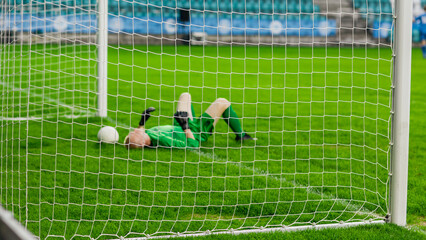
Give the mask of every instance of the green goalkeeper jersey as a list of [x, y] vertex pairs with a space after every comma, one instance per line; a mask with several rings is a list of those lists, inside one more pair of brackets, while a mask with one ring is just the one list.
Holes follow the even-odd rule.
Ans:
[[158, 147], [156, 146], [163, 147], [171, 147], [184, 148], [186, 147], [195, 148], [199, 147], [199, 141], [192, 139], [186, 137], [185, 133], [180, 126], [163, 125], [163, 126], [153, 127], [153, 128], [146, 130], [146, 134], [150, 137], [151, 141], [151, 146]]
[[193, 133], [195, 139], [191, 139], [187, 138], [185, 133], [175, 120], [173, 127], [172, 125], [167, 125], [154, 127], [146, 130], [146, 134], [150, 137], [151, 141], [151, 146], [155, 147], [159, 147], [192, 148], [198, 148], [201, 142], [207, 141], [208, 137], [212, 134], [214, 120], [206, 112], [202, 116], [193, 120], [189, 120], [189, 125], [190, 129]]

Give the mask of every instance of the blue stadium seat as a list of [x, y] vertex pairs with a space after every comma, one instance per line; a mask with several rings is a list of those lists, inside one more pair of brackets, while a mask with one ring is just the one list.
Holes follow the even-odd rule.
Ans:
[[190, 2], [186, 0], [177, 0], [177, 4], [178, 8], [180, 8], [189, 9], [190, 5]]
[[314, 5], [314, 13], [320, 13], [321, 11], [320, 10], [320, 6], [318, 5]]
[[314, 5], [311, 3], [307, 2], [306, 4], [302, 4], [301, 8], [301, 12], [304, 13], [313, 13], [314, 11]]
[[233, 4], [232, 7], [233, 7], [232, 11], [235, 12], [241, 13], [245, 13], [246, 7], [245, 1], [243, 0], [234, 0], [232, 4]]
[[291, 14], [287, 16], [288, 21], [290, 21], [299, 22], [300, 20], [300, 15], [295, 14]]
[[161, 7], [162, 5], [162, 1], [160, 0], [149, 0], [149, 4], [154, 6]]
[[149, 17], [159, 17], [161, 16], [162, 8], [161, 1], [159, 5], [158, 2], [153, 2], [155, 1], [150, 0], [150, 3], [148, 5], [148, 11], [147, 13]]
[[249, 13], [258, 13], [260, 9], [259, 2], [258, 0], [247, 0], [246, 7], [246, 11]]
[[272, 0], [262, 0], [260, 6], [260, 12], [263, 13], [272, 13], [273, 11], [273, 7], [274, 9], [273, 5]]
[[312, 20], [313, 16], [313, 14], [301, 14], [300, 17], [303, 22], [304, 20], [307, 21]]
[[366, 14], [368, 12], [368, 8], [366, 3], [362, 3], [359, 9], [359, 13], [364, 14]]
[[135, 4], [134, 15], [135, 17], [140, 18], [145, 18], [147, 15], [147, 6], [145, 5], [139, 4]]
[[371, 4], [369, 7], [369, 13], [374, 13], [378, 14], [381, 13], [381, 8], [380, 4]]
[[191, 6], [190, 4], [191, 9], [200, 10], [204, 10], [204, 4], [203, 0], [191, 0]]
[[121, 0], [119, 4], [119, 7], [120, 15], [129, 16], [133, 15], [133, 4], [129, 2]]
[[275, 1], [274, 4], [274, 13], [286, 13], [287, 9], [286, 2], [284, 1]]
[[219, 11], [223, 12], [227, 12], [227, 13], [231, 12], [231, 7], [232, 9], [230, 2], [227, 0], [219, 0], [219, 5], [218, 7]]
[[319, 14], [315, 14], [314, 16], [314, 20], [315, 22], [319, 22], [325, 20], [326, 20], [326, 16]]
[[203, 18], [203, 12], [199, 11], [191, 11], [191, 17], [192, 19], [196, 19], [199, 18], [197, 19]]
[[377, 19], [383, 22], [392, 22], [393, 18], [392, 15], [384, 14], [383, 13], [380, 17], [380, 19]]
[[218, 13], [216, 12], [206, 12], [205, 11], [204, 16], [206, 20], [207, 23], [208, 19], [212, 19], [216, 20], [218, 16]]
[[108, 11], [110, 14], [117, 15], [118, 13], [118, 2], [115, 0], [108, 0]]
[[163, 14], [163, 18], [166, 19], [170, 18], [174, 18], [176, 17], [176, 13], [175, 9], [168, 8], [164, 8], [163, 6], [162, 12]]
[[381, 12], [384, 13], [392, 13], [392, 8], [390, 3], [384, 3], [383, 5], [382, 3], [382, 8]]
[[218, 11], [218, 5], [217, 1], [206, 1], [205, 5], [205, 9], [209, 11], [215, 12]]
[[287, 8], [288, 10], [288, 12], [293, 13], [300, 13], [300, 6], [297, 2], [293, 1], [290, 3], [289, 3]]
[[[219, 21], [223, 19], [227, 19], [231, 20], [232, 15], [229, 13], [219, 13]], [[215, 21], [217, 22], [217, 18]]]
[[177, 6], [176, 0], [168, 0], [164, 2], [163, 1], [163, 6], [164, 6], [172, 8], [176, 8]]

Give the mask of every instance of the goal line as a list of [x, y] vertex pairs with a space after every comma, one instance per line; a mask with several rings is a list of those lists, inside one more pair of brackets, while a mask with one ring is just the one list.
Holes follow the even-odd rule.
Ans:
[[116, 240], [142, 240], [157, 239], [161, 239], [179, 237], [199, 237], [211, 235], [215, 235], [228, 234], [235, 235], [257, 233], [261, 233], [284, 232], [290, 232], [308, 230], [318, 230], [332, 228], [343, 228], [360, 226], [364, 225], [379, 224], [385, 224], [386, 222], [382, 220], [375, 220], [377, 221], [351, 222], [347, 223], [343, 224], [344, 223], [326, 224], [321, 224], [315, 225], [317, 224], [302, 226], [286, 226], [275, 228], [263, 228], [243, 230], [234, 230], [232, 229], [228, 232], [219, 231], [217, 232], [211, 232], [209, 231], [191, 234], [183, 234], [179, 233], [172, 235], [156, 236], [152, 236], [137, 238], [122, 238]]

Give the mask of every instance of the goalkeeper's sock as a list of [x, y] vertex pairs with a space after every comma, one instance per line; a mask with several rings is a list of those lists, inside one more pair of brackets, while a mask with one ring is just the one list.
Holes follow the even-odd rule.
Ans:
[[242, 129], [240, 121], [237, 114], [236, 113], [233, 109], [232, 106], [229, 106], [224, 112], [222, 115], [222, 116], [225, 121], [230, 127], [237, 136], [238, 138], [242, 138], [246, 135], [245, 134]]
[[426, 59], [426, 45], [422, 46], [422, 48], [423, 58]]
[[147, 121], [150, 117], [151, 115], [150, 113], [156, 110], [155, 109], [154, 107], [149, 107], [149, 108], [143, 111], [141, 117], [141, 119], [139, 123], [139, 127], [144, 126]]

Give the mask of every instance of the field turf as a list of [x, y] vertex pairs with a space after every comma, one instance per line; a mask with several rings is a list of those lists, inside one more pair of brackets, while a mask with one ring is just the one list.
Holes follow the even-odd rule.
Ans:
[[313, 240], [322, 239], [339, 240], [346, 239], [344, 240], [373, 239], [393, 240], [402, 239], [411, 239], [413, 240], [426, 239], [426, 236], [420, 232], [412, 231], [405, 228], [390, 224], [380, 224], [376, 225], [372, 225], [344, 228], [332, 229], [334, 228], [322, 229], [318, 230], [312, 229], [302, 231], [290, 232], [259, 233], [244, 235], [213, 235], [198, 237], [176, 238], [180, 240], [184, 239], [214, 240], [218, 239], [225, 240], [239, 240], [243, 239], [260, 240], [266, 239], [273, 240], [284, 239], [299, 240], [308, 239]]
[[[71, 239], [134, 237], [168, 233], [213, 231], [290, 225], [333, 223], [363, 219], [383, 219], [387, 214], [391, 95], [391, 50], [385, 49], [258, 47], [224, 46], [216, 47], [130, 46], [110, 47], [108, 71], [108, 118], [96, 118], [96, 49], [84, 46], [35, 45], [31, 49], [14, 47], [14, 54], [7, 56], [2, 71], [9, 76], [1, 83], [2, 129], [1, 202], [36, 235], [42, 238], [61, 236]], [[213, 135], [200, 149], [148, 149], [127, 151], [121, 144], [131, 127], [137, 126], [142, 110], [153, 105], [157, 109], [147, 127], [172, 123], [178, 97], [183, 92], [191, 93], [197, 117], [218, 97], [228, 98], [242, 118], [243, 128], [259, 140], [242, 144], [234, 141], [234, 135], [223, 121], [218, 124]], [[422, 157], [425, 151], [422, 141], [423, 131], [412, 131], [409, 189], [409, 220], [416, 223], [424, 216], [424, 189]], [[412, 126], [423, 126], [424, 84], [421, 80], [421, 57], [415, 49], [413, 65], [413, 87]], [[120, 133], [120, 144], [98, 144], [96, 136], [100, 126], [115, 126]], [[31, 117], [30, 121], [10, 120]]]

